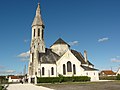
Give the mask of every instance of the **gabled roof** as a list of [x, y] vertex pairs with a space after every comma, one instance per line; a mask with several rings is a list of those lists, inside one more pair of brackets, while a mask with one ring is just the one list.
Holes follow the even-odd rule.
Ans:
[[93, 64], [88, 61], [89, 62], [85, 62], [85, 60], [82, 54], [81, 53], [74, 50], [71, 50], [71, 51], [76, 58], [82, 63], [80, 64], [86, 64], [94, 66]]
[[98, 69], [92, 68], [85, 66], [80, 66], [86, 71], [98, 71]]
[[59, 56], [55, 53], [51, 51], [53, 50], [49, 49], [46, 48], [46, 49], [45, 53], [40, 53], [40, 55], [39, 53], [40, 57], [39, 59], [41, 63], [54, 63], [55, 64], [58, 59], [59, 61], [60, 56]]
[[111, 70], [105, 70], [101, 71], [101, 74], [105, 73], [103, 74], [107, 75], [116, 75], [116, 73], [115, 73]]
[[60, 38], [52, 45], [50, 46], [52, 46], [56, 44], [65, 44], [69, 46], [70, 48], [70, 45]]

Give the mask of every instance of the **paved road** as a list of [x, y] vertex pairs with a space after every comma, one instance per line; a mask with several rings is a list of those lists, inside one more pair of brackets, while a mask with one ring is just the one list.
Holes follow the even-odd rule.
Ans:
[[45, 87], [32, 85], [33, 84], [10, 84], [7, 89], [8, 90], [52, 90], [54, 89], [50, 89]]

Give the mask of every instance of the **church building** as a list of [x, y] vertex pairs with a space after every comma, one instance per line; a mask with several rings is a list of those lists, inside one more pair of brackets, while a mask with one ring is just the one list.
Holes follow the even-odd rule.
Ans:
[[44, 34], [44, 30], [45, 26], [42, 19], [41, 14], [40, 5], [39, 3], [36, 12], [36, 14], [32, 24], [32, 34], [31, 38], [30, 55], [30, 59], [28, 67], [28, 81], [30, 82], [34, 81], [36, 77], [58, 77], [59, 73], [60, 74], [66, 77], [67, 76], [86, 76], [91, 77], [91, 81], [98, 81], [99, 79], [98, 73], [99, 71], [93, 67], [95, 66], [90, 62], [89, 61], [87, 57], [87, 51], [84, 51], [84, 57], [80, 52], [71, 49], [69, 44], [62, 39], [60, 38], [49, 47], [51, 48], [47, 48], [45, 47]]

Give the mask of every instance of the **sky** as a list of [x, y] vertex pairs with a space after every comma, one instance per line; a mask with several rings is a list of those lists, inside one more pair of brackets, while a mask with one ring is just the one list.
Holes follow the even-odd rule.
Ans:
[[27, 66], [29, 61], [28, 56], [29, 58], [29, 53], [31, 38], [31, 25], [34, 18], [38, 2], [40, 1], [42, 16], [45, 26], [45, 30], [44, 35], [46, 47], [48, 48], [59, 38], [61, 38], [71, 45], [71, 49], [77, 50], [83, 54], [84, 50], [87, 50], [88, 56], [89, 61], [93, 63], [97, 69], [102, 70], [106, 70], [111, 69], [115, 71], [119, 68], [120, 64], [120, 4], [120, 0], [0, 0], [0, 55], [0, 75], [11, 74], [22, 74], [24, 69], [25, 64]]

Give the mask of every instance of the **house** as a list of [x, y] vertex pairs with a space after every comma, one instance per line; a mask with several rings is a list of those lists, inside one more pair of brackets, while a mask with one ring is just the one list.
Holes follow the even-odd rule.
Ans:
[[87, 52], [85, 49], [84, 54], [84, 56], [79, 52], [75, 50], [71, 49], [70, 45], [61, 38], [60, 38], [51, 45], [50, 48], [46, 48], [45, 46], [44, 37], [44, 30], [45, 26], [42, 19], [41, 14], [40, 5], [39, 3], [36, 12], [36, 14], [32, 24], [32, 33], [30, 51], [30, 59], [28, 67], [28, 81], [29, 83], [34, 82], [36, 82], [36, 77], [58, 77], [59, 75], [60, 74], [66, 77], [69, 76], [86, 76], [91, 77], [91, 81], [97, 81], [99, 80], [98, 69], [95, 69], [93, 64], [88, 60], [87, 56]]
[[100, 76], [116, 76], [116, 73], [111, 70], [104, 70], [100, 72]]
[[120, 76], [120, 69], [119, 67], [116, 73], [117, 76], [119, 74]]
[[21, 78], [18, 76], [9, 76], [8, 78], [8, 82], [20, 82]]

